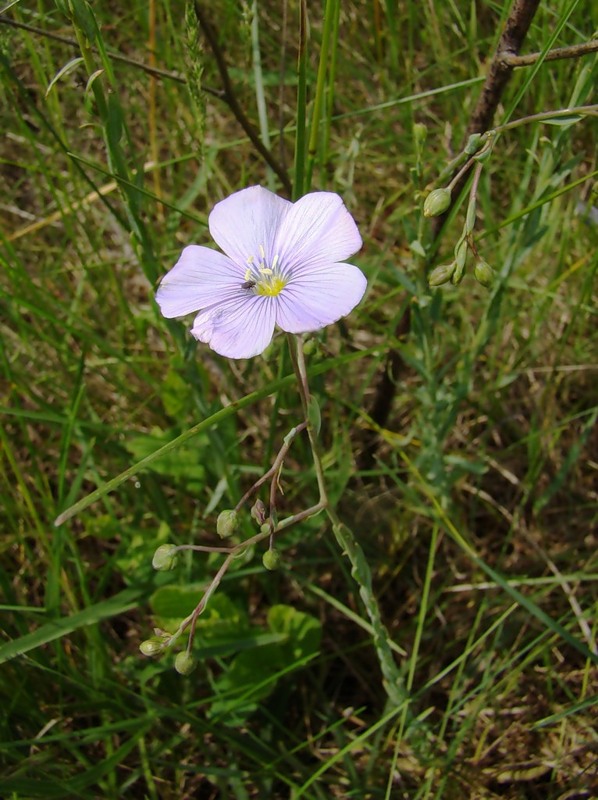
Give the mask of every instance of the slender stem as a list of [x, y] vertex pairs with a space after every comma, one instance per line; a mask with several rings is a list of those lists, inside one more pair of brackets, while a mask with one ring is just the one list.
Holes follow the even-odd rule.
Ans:
[[468, 172], [475, 161], [475, 157], [472, 155], [455, 175], [447, 186], [450, 191], [453, 191], [455, 185], [459, 182], [460, 178]]
[[[234, 558], [235, 552], [229, 554], [214, 577], [208, 588], [200, 601], [188, 619], [188, 623], [190, 627], [189, 637], [187, 647], [187, 652], [190, 653], [192, 648], [193, 642], [195, 635], [197, 620], [205, 608], [211, 596], [219, 585]], [[185, 629], [186, 628], [181, 628], [181, 632]]]
[[279, 472], [293, 440], [301, 431], [305, 430], [307, 426], [307, 422], [303, 422], [295, 427], [284, 437], [283, 444], [278, 453], [270, 469], [262, 476], [250, 487], [239, 501], [235, 507], [235, 511], [239, 511], [244, 504], [260, 487]]
[[194, 1], [194, 7], [195, 13], [214, 56], [223, 86], [223, 98], [255, 148], [278, 177], [286, 192], [290, 195], [292, 190], [291, 182], [286, 172], [270, 150], [265, 146], [256, 130], [244, 112], [238, 100], [230, 77], [227, 63], [216, 33], [198, 0]]
[[334, 28], [334, 20], [336, 15], [335, 6], [339, 0], [326, 0], [324, 15], [324, 22], [318, 69], [316, 88], [309, 139], [305, 183], [305, 189], [309, 190], [318, 146], [319, 131], [326, 86], [326, 77], [331, 35]]
[[[263, 76], [259, 35], [259, 15], [258, 0], [253, 0], [251, 12], [252, 16], [251, 29], [253, 72], [255, 85], [256, 102], [258, 115], [260, 134], [261, 139], [265, 147], [269, 150], [271, 149], [267, 109]], [[273, 189], [274, 177], [271, 167], [267, 171], [269, 189]]]
[[[342, 522], [328, 499], [324, 474], [316, 433], [310, 423], [307, 428], [320, 495], [320, 507], [325, 510], [332, 525], [334, 534], [344, 554], [348, 557], [351, 564], [351, 573], [359, 588], [359, 593], [371, 623], [373, 632], [373, 640], [383, 677], [383, 685], [391, 702], [397, 704], [404, 702], [406, 698], [405, 688], [390, 646], [390, 637], [382, 619], [380, 609], [373, 590], [371, 570], [362, 549], [352, 531]], [[310, 400], [306, 366], [301, 337], [289, 337], [291, 356], [297, 376], [302, 405], [306, 414]]]
[[294, 160], [295, 166], [293, 186], [293, 200], [297, 199], [303, 195], [305, 182], [306, 137], [307, 76], [307, 40], [308, 36], [307, 23], [307, 5], [306, 0], [299, 0], [299, 47], [297, 69], [298, 76], [297, 93], [296, 118], [295, 156]]
[[[127, 64], [143, 71], [150, 75], [184, 84], [187, 82], [184, 76], [176, 72], [166, 70], [153, 65], [149, 65], [114, 51], [111, 50], [107, 52], [111, 59]], [[79, 48], [79, 44], [76, 39], [71, 38], [24, 23], [4, 16], [0, 16], [0, 23], [12, 27], [24, 30], [35, 35], [41, 36], [67, 45], [74, 48]], [[202, 86], [202, 90], [218, 98], [222, 99], [223, 95], [222, 91], [207, 87]]]
[[508, 122], [493, 129], [497, 133], [502, 133], [530, 123], [546, 121], [559, 118], [578, 115], [583, 116], [598, 116], [598, 104], [580, 106], [543, 112], [519, 118]]
[[[159, 150], [157, 134], [156, 107], [157, 80], [155, 75], [150, 75], [149, 84], [148, 110], [149, 122], [149, 138], [151, 159], [154, 164], [159, 162]], [[156, 0], [149, 0], [148, 13], [149, 18], [148, 23], [149, 34], [148, 43], [150, 66], [155, 67], [156, 59]], [[161, 198], [162, 194], [161, 187], [160, 170], [154, 170], [152, 174], [155, 197]], [[160, 202], [156, 207], [159, 224], [164, 222], [164, 208]]]
[[481, 133], [491, 128], [493, 119], [513, 70], [513, 67], [503, 61], [503, 54], [518, 55], [541, 0], [513, 0], [509, 14], [495, 53], [489, 68], [486, 80], [471, 118], [468, 128], [468, 135], [472, 133]]
[[180, 545], [173, 548], [173, 552], [177, 552], [181, 551], [190, 550], [198, 552], [219, 553], [230, 553], [233, 548], [228, 547], [224, 547], [201, 545], [189, 545]]
[[535, 64], [538, 60], [549, 61], [572, 58], [575, 58], [598, 51], [598, 39], [595, 39], [575, 45], [556, 48], [545, 53], [538, 52], [521, 56], [511, 53], [505, 52], [499, 56], [503, 63], [512, 68], [528, 66]]
[[198, 618], [204, 611], [210, 598], [223, 579], [233, 560], [249, 547], [265, 540], [299, 523], [320, 513], [325, 507], [325, 503], [320, 502], [299, 513], [289, 516], [276, 525], [274, 529], [261, 532], [230, 548], [192, 545], [177, 546], [176, 550], [195, 550], [203, 552], [215, 552], [226, 553], [227, 557], [212, 580], [192, 613], [182, 621], [177, 629], [164, 643], [164, 648], [171, 647], [186, 630], [190, 627], [190, 633], [187, 651], [191, 650]]
[[298, 385], [304, 416], [308, 422], [307, 427], [308, 435], [312, 452], [314, 465], [321, 503], [322, 501], [327, 507], [328, 501], [326, 486], [322, 464], [319, 455], [319, 450], [315, 431], [309, 421], [309, 416], [310, 394], [302, 339], [300, 337], [289, 335], [289, 341], [291, 357], [298, 381]]
[[286, 159], [285, 153], [284, 128], [284, 123], [285, 115], [284, 111], [285, 105], [285, 77], [287, 54], [287, 36], [288, 14], [288, 0], [283, 0], [282, 4], [281, 41], [280, 50], [279, 73], [279, 92], [278, 103], [279, 107], [278, 111], [279, 117], [279, 159], [282, 166], [286, 169], [285, 165]]

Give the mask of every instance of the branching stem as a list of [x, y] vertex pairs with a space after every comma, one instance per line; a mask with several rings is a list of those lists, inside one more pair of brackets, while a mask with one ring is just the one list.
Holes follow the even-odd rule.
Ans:
[[284, 168], [270, 150], [263, 143], [258, 132], [244, 112], [238, 99], [230, 77], [227, 63], [216, 33], [203, 8], [201, 3], [195, 0], [194, 5], [195, 13], [214, 56], [223, 86], [223, 98], [240, 125], [243, 129], [254, 147], [278, 177], [289, 197], [292, 192], [291, 182], [287, 173]]

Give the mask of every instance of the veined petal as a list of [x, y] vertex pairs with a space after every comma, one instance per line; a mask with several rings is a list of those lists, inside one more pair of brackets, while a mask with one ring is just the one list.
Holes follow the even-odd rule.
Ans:
[[262, 256], [267, 263], [271, 262], [275, 254], [273, 247], [277, 228], [292, 207], [290, 202], [259, 186], [253, 186], [235, 193], [215, 205], [209, 216], [209, 229], [213, 238], [225, 253], [238, 264], [247, 269], [249, 257], [257, 260]]
[[220, 304], [199, 313], [190, 332], [199, 340], [207, 344], [220, 355], [231, 358], [248, 358], [261, 354], [271, 341], [274, 330], [276, 311], [274, 298], [257, 296], [250, 293], [244, 296], [231, 298]]
[[299, 333], [317, 330], [328, 325], [349, 314], [362, 298], [367, 287], [367, 281], [361, 270], [351, 264], [337, 263], [314, 268], [304, 273], [297, 280], [293, 279], [276, 298], [278, 302], [276, 317], [276, 323], [282, 330], [292, 333]]
[[281, 221], [274, 248], [275, 252], [279, 254], [280, 262], [286, 275], [294, 274], [295, 268], [299, 266], [310, 268], [341, 261], [357, 252], [362, 247], [362, 240], [354, 220], [338, 194], [326, 192], [316, 192], [304, 196], [295, 203]]
[[162, 280], [156, 294], [156, 300], [164, 316], [168, 318], [182, 316], [226, 299], [230, 294], [239, 294], [243, 292], [244, 270], [221, 253], [205, 247], [190, 245], [184, 249], [178, 261]]

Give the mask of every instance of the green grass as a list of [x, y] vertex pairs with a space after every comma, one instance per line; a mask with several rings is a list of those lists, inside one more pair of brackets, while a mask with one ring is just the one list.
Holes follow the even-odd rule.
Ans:
[[[191, 610], [221, 563], [219, 555], [183, 552], [175, 572], [154, 573], [151, 556], [161, 543], [216, 545], [215, 522], [267, 468], [302, 412], [283, 335], [262, 358], [230, 363], [191, 339], [184, 323], [164, 321], [153, 300], [155, 286], [188, 242], [208, 244], [207, 215], [216, 201], [255, 182], [285, 193], [218, 93], [223, 81], [190, 7], [172, 2], [109, 4], [14, 2], [0, 21], [0, 166], [4, 190], [0, 205], [0, 497], [1, 501], [0, 792], [1, 797], [286, 798], [590, 798], [596, 782], [596, 537], [596, 388], [596, 176], [595, 117], [525, 124], [500, 133], [478, 187], [475, 241], [497, 274], [491, 290], [475, 282], [471, 260], [463, 283], [429, 291], [424, 271], [451, 259], [465, 221], [466, 199], [434, 243], [422, 198], [458, 153], [508, 6], [496, 3], [355, 0], [308, 5], [303, 57], [298, 4], [268, 2], [203, 4], [216, 30], [239, 106], [293, 181], [293, 194], [319, 189], [340, 192], [359, 225], [365, 245], [354, 260], [369, 277], [367, 298], [348, 319], [321, 332], [309, 361], [311, 387], [322, 409], [321, 445], [329, 496], [366, 555], [357, 582], [324, 514], [308, 520], [278, 537], [284, 566], [273, 574], [262, 569], [260, 544], [236, 559], [199, 623], [194, 649], [199, 665], [189, 678], [174, 672], [172, 654], [149, 661], [138, 650], [156, 626], [171, 629]], [[516, 70], [495, 123], [595, 102], [596, 55]], [[523, 52], [589, 41], [597, 23], [583, 3], [555, 0], [537, 12]], [[296, 514], [319, 500], [309, 445], [298, 436], [285, 465], [281, 514]], [[403, 699], [387, 700], [380, 669], [380, 632], [364, 608], [370, 571]], [[397, 355], [393, 408], [382, 426], [372, 420], [372, 401], [391, 352]], [[415, 140], [414, 123], [428, 127], [425, 142]], [[373, 436], [378, 446], [372, 462], [363, 457]], [[153, 77], [136, 62], [168, 71]], [[250, 519], [243, 519], [243, 536], [256, 533]], [[11, 20], [41, 29], [41, 33], [5, 24]], [[70, 518], [56, 528], [55, 517], [69, 509]], [[409, 308], [409, 329], [396, 328]]]

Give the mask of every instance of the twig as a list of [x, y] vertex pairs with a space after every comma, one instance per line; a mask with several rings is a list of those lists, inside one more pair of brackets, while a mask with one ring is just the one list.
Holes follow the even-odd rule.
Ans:
[[[116, 61], [122, 62], [146, 72], [147, 74], [173, 81], [183, 84], [187, 84], [186, 78], [178, 73], [149, 65], [116, 52], [109, 50], [108, 55]], [[15, 28], [25, 30], [35, 35], [41, 36], [67, 45], [79, 49], [79, 44], [75, 39], [71, 38], [24, 23], [17, 21], [5, 16], [0, 16], [0, 23]], [[224, 98], [221, 90], [217, 90], [202, 86], [202, 90], [220, 99]]]
[[[399, 705], [408, 700], [402, 677], [394, 659], [390, 643], [390, 636], [382, 620], [380, 608], [373, 590], [372, 571], [361, 547], [350, 528], [341, 521], [334, 507], [329, 502], [317, 435], [312, 425], [308, 424], [307, 428], [320, 495], [320, 507], [325, 510], [333, 529], [334, 534], [343, 554], [347, 556], [351, 565], [351, 574], [359, 588], [359, 593], [371, 623], [373, 641], [383, 678], [383, 686], [391, 703]], [[298, 380], [298, 389], [306, 418], [310, 402], [310, 397], [303, 343], [300, 337], [288, 334], [288, 338], [292, 361]]]
[[235, 507], [235, 511], [239, 511], [248, 499], [265, 483], [279, 472], [282, 466], [291, 444], [296, 435], [307, 428], [307, 422], [303, 422], [292, 429], [284, 438], [283, 444], [278, 453], [270, 469], [253, 484], [241, 498]]
[[556, 48], [546, 53], [539, 52], [522, 56], [511, 53], [503, 53], [501, 59], [506, 66], [513, 68], [530, 66], [536, 63], [541, 57], [543, 61], [552, 61], [562, 59], [575, 58], [598, 51], [598, 38], [590, 41], [575, 45]]
[[469, 123], [467, 134], [482, 133], [491, 128], [495, 114], [514, 67], [504, 62], [504, 55], [518, 55], [520, 49], [539, 5], [540, 0], [514, 0], [510, 13], [493, 59], [491, 63], [485, 83]]
[[[539, 4], [540, 0], [514, 0], [479, 99], [470, 119], [467, 131], [466, 141], [474, 133], [484, 133], [492, 128], [493, 119], [514, 67], [504, 62], [504, 55], [517, 55], [523, 43]], [[384, 370], [378, 381], [372, 405], [371, 418], [378, 427], [385, 428], [391, 410], [400, 373], [405, 365], [399, 352], [394, 348], [389, 351], [384, 366]], [[373, 464], [379, 439], [374, 440], [370, 435], [358, 466], [366, 468]], [[406, 310], [398, 324], [395, 333], [395, 338], [403, 337], [409, 332], [411, 325], [410, 306]], [[452, 187], [454, 200], [458, 197], [468, 178], [469, 169], [465, 169]], [[449, 211], [435, 218], [433, 232], [434, 239], [439, 239], [443, 225]], [[475, 162], [472, 158], [470, 166]]]
[[285, 190], [290, 196], [292, 192], [291, 182], [285, 170], [272, 153], [263, 143], [257, 131], [246, 115], [237, 99], [223, 51], [219, 44], [217, 35], [198, 0], [194, 1], [194, 7], [195, 13], [214, 56], [223, 86], [223, 93], [222, 98], [227, 104], [255, 148], [276, 174]]
[[198, 618], [204, 611], [210, 598], [222, 580], [233, 560], [249, 547], [275, 535], [306, 519], [316, 515], [324, 509], [325, 504], [320, 501], [319, 503], [284, 519], [274, 529], [261, 532], [230, 548], [225, 548], [208, 546], [186, 545], [175, 547], [176, 551], [189, 549], [205, 552], [227, 553], [226, 558], [207, 588], [194, 610], [180, 624], [176, 631], [163, 642], [162, 649], [171, 648], [182, 634], [189, 628], [189, 637], [186, 650], [190, 654], [192, 646]]

